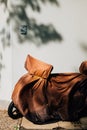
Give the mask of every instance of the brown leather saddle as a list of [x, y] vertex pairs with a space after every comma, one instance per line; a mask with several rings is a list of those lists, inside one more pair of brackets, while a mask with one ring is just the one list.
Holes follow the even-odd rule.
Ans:
[[[8, 113], [11, 118], [15, 119], [19, 118], [23, 116], [34, 123], [39, 124], [47, 122], [48, 121], [57, 120], [77, 120], [81, 117], [83, 116], [87, 116], [87, 111], [86, 113], [87, 105], [87, 62], [83, 62], [80, 67], [80, 73], [54, 73], [56, 74], [51, 73], [53, 66], [49, 64], [43, 62], [29, 55], [26, 57], [25, 67], [27, 70], [29, 72], [22, 76], [16, 84], [13, 91], [12, 96], [12, 101], [9, 106], [8, 111]], [[13, 109], [15, 106], [16, 112], [16, 114], [15, 114]]]

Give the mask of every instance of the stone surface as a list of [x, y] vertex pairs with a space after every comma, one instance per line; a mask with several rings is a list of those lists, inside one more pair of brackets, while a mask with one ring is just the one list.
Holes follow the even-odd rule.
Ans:
[[[21, 126], [20, 130], [61, 130], [65, 129], [66, 130], [80, 130], [78, 129], [82, 130], [82, 129], [86, 130], [87, 128], [87, 117], [81, 118], [79, 122], [71, 122], [61, 121], [54, 123], [42, 125], [38, 125], [34, 124], [23, 117], [22, 120]], [[19, 120], [15, 120], [11, 119], [8, 115], [7, 110], [9, 103], [8, 101], [0, 101], [0, 130], [19, 130], [19, 129], [16, 128], [20, 125], [21, 119]]]

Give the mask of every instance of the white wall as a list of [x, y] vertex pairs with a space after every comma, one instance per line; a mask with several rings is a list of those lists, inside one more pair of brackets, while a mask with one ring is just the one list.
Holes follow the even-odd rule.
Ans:
[[[10, 47], [6, 47], [5, 49], [5, 45], [7, 46], [5, 43], [6, 41], [6, 44], [8, 39], [6, 39], [6, 33], [2, 34], [4, 33], [0, 34], [0, 54], [1, 52], [3, 57], [0, 59], [0, 65], [1, 63], [3, 67], [2, 68], [0, 72], [1, 76], [0, 83], [0, 100], [10, 100], [10, 98], [12, 91], [12, 50], [10, 45]], [[5, 30], [5, 32], [9, 31], [10, 28], [7, 26], [6, 21], [9, 14], [8, 13], [5, 9], [5, 8], [4, 4], [0, 4], [0, 32], [2, 32], [3, 27]], [[5, 42], [3, 43], [2, 38], [4, 38]]]
[[[45, 5], [45, 8], [42, 4], [42, 13], [36, 13], [31, 11], [29, 7], [27, 10], [29, 17], [33, 17], [36, 18], [38, 23], [46, 23], [44, 24], [52, 23], [62, 36], [63, 37], [63, 41], [61, 43], [59, 42], [52, 42], [46, 45], [42, 45], [39, 47], [34, 44], [30, 43], [26, 43], [22, 45], [19, 45], [18, 42], [17, 38], [15, 38], [15, 34], [13, 33], [12, 39], [14, 44], [13, 47], [13, 55], [14, 59], [13, 74], [14, 79], [13, 82], [16, 82], [18, 78], [19, 77], [25, 72], [23, 67], [27, 54], [31, 54], [33, 56], [51, 64], [54, 66], [54, 71], [52, 72], [65, 72], [78, 71], [79, 66], [82, 61], [87, 59], [86, 58], [87, 54], [82, 50], [81, 45], [82, 43], [86, 45], [87, 45], [87, 35], [86, 37], [87, 31], [87, 7], [87, 0], [65, 0], [60, 0], [59, 2], [60, 6], [58, 7], [52, 6], [49, 4]], [[16, 67], [15, 69], [15, 66], [19, 66], [21, 67]]]
[[[78, 71], [79, 66], [80, 64], [83, 60], [87, 60], [87, 51], [84, 51], [81, 46], [83, 46], [81, 45], [87, 46], [87, 35], [86, 37], [87, 31], [87, 0], [58, 0], [60, 5], [59, 7], [53, 6], [49, 4], [45, 5], [41, 5], [42, 7], [42, 12], [40, 13], [33, 12], [28, 6], [27, 10], [29, 17], [33, 17], [38, 20], [37, 21], [38, 24], [41, 23], [47, 24], [52, 23], [61, 35], [62, 35], [63, 39], [61, 43], [59, 41], [55, 42], [52, 42], [52, 40], [49, 44], [38, 46], [37, 47], [34, 43], [28, 42], [27, 42], [24, 44], [19, 44], [19, 42], [13, 30], [14, 25], [14, 21], [11, 21], [11, 26], [10, 24], [11, 31], [10, 29], [11, 34], [12, 52], [12, 61], [11, 59], [12, 65], [12, 87], [14, 87], [14, 86], [17, 81], [26, 71], [24, 68], [24, 64], [27, 54], [29, 54], [45, 62], [52, 64], [54, 67], [53, 73], [54, 72], [71, 72]], [[8, 67], [8, 71], [7, 74], [9, 72], [9, 68]], [[8, 92], [8, 94], [10, 98], [10, 94]], [[10, 90], [10, 86], [8, 83], [9, 88]], [[9, 51], [8, 55], [10, 53]], [[7, 82], [6, 85], [7, 87]]]

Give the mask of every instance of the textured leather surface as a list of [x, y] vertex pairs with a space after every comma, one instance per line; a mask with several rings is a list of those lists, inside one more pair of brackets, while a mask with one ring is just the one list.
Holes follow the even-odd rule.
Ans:
[[[29, 117], [32, 122], [37, 123], [40, 121], [43, 122], [52, 118], [56, 119], [59, 116], [61, 120], [74, 120], [79, 118], [79, 116], [83, 110], [87, 108], [87, 75], [83, 74], [83, 73], [82, 69], [80, 73], [60, 73], [52, 74], [51, 72], [53, 68], [53, 66], [49, 64], [43, 62], [29, 55], [28, 55], [26, 59], [25, 66], [26, 70], [27, 68], [28, 73], [22, 76], [17, 83], [14, 88], [12, 95], [12, 99], [15, 105], [23, 115], [23, 116], [28, 117]], [[80, 104], [78, 103], [80, 100]], [[81, 65], [80, 68], [81, 70]]]

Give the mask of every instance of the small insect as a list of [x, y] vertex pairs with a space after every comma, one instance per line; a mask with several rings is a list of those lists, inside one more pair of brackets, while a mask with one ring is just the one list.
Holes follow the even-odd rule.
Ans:
[[23, 35], [27, 35], [27, 25], [21, 25], [20, 29], [20, 33]]

